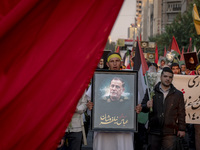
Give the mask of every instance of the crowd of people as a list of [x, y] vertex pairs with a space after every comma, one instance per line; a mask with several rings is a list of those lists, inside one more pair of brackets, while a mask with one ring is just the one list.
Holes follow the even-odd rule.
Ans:
[[[146, 62], [149, 67], [154, 67], [156, 71], [161, 74], [160, 81], [154, 86], [155, 92], [154, 96], [150, 99], [147, 91], [142, 100], [142, 103], [133, 108], [138, 114], [142, 112], [148, 114], [148, 125], [145, 123], [139, 123], [138, 133], [128, 131], [114, 132], [94, 131], [93, 138], [93, 150], [131, 150], [135, 149], [162, 150], [173, 150], [177, 149], [177, 141], [182, 140], [187, 142], [184, 147], [188, 149], [191, 148], [198, 150], [200, 149], [200, 142], [198, 141], [200, 138], [200, 124], [187, 124], [185, 120], [186, 113], [183, 93], [177, 89], [172, 83], [174, 74], [191, 75], [200, 75], [200, 64], [196, 65], [196, 70], [191, 70], [187, 69], [185, 64], [172, 63], [169, 66], [164, 59], [160, 61], [160, 67], [155, 63]], [[91, 84], [88, 89], [84, 93], [78, 104], [74, 115], [66, 131], [65, 135], [58, 146], [58, 150], [80, 150], [82, 143], [86, 143], [87, 132], [84, 131], [88, 129], [88, 126], [84, 128], [84, 112], [87, 110], [92, 110], [94, 105], [92, 101], [91, 92]], [[112, 102], [121, 99], [121, 94], [124, 90], [123, 84], [124, 84], [122, 80], [118, 78], [114, 78], [110, 84], [110, 96], [106, 97], [106, 102]], [[112, 52], [107, 55], [106, 64], [109, 70], [122, 70], [123, 68], [121, 55], [118, 53]], [[103, 68], [103, 60], [101, 59], [98, 67], [99, 69]], [[183, 138], [188, 134], [190, 138], [190, 142]], [[132, 58], [131, 68], [134, 68], [134, 58]], [[120, 105], [124, 105], [121, 102]]]

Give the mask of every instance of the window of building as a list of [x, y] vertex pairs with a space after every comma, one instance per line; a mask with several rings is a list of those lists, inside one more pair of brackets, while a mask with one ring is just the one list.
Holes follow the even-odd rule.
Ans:
[[168, 9], [166, 10], [170, 12], [171, 10], [172, 12], [175, 11], [181, 11], [181, 4], [179, 3], [168, 3], [168, 8], [167, 6]]
[[177, 14], [168, 14], [168, 22], [173, 22], [174, 18], [175, 20], [176, 15]]

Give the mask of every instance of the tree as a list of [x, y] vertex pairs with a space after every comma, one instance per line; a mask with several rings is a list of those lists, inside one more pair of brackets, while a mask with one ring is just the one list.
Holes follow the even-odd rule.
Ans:
[[[151, 37], [149, 37], [149, 41], [156, 42], [158, 46], [159, 51], [159, 55], [163, 55], [164, 53], [164, 47], [168, 48], [168, 47], [170, 44], [172, 38], [174, 35], [176, 39], [179, 46], [180, 51], [184, 45], [185, 49], [186, 52], [189, 45], [189, 41], [190, 37], [192, 38], [192, 44], [194, 47], [195, 45], [198, 51], [200, 48], [200, 36], [198, 35], [197, 34], [194, 26], [193, 19], [192, 15], [193, 3], [191, 3], [188, 10], [183, 14], [178, 14], [172, 23], [173, 24], [171, 24], [167, 26], [166, 27], [165, 33]], [[198, 11], [200, 10], [200, 1], [198, 0], [194, 0], [195, 5], [196, 4]]]

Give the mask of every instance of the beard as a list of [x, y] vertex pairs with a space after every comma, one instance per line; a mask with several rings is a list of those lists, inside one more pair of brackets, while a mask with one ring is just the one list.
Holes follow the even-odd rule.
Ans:
[[163, 83], [161, 84], [166, 87], [170, 87], [171, 83], [167, 84]]
[[98, 66], [100, 69], [104, 68], [104, 65], [103, 64], [99, 64]]

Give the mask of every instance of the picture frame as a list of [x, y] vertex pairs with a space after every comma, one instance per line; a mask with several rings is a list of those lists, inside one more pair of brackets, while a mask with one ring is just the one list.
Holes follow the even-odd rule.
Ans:
[[138, 94], [138, 71], [130, 71], [126, 70], [116, 71], [106, 70], [108, 71], [95, 71], [92, 81], [92, 100], [94, 104], [92, 111], [92, 121], [91, 119], [92, 124], [91, 128], [95, 131], [104, 131], [113, 132], [130, 131], [132, 132], [137, 131], [137, 115], [135, 111], [135, 108], [137, 104]]
[[101, 68], [98, 66], [97, 65], [97, 69], [108, 69], [108, 66], [106, 64], [107, 60], [105, 59], [107, 59], [107, 55], [112, 51], [110, 50], [105, 50], [104, 49], [103, 54], [100, 60], [104, 61], [103, 62], [103, 68]]
[[198, 65], [198, 60], [197, 53], [195, 52], [190, 52], [188, 53], [184, 53], [184, 58], [186, 66], [187, 69], [191, 70], [195, 70], [196, 68], [197, 63]]

